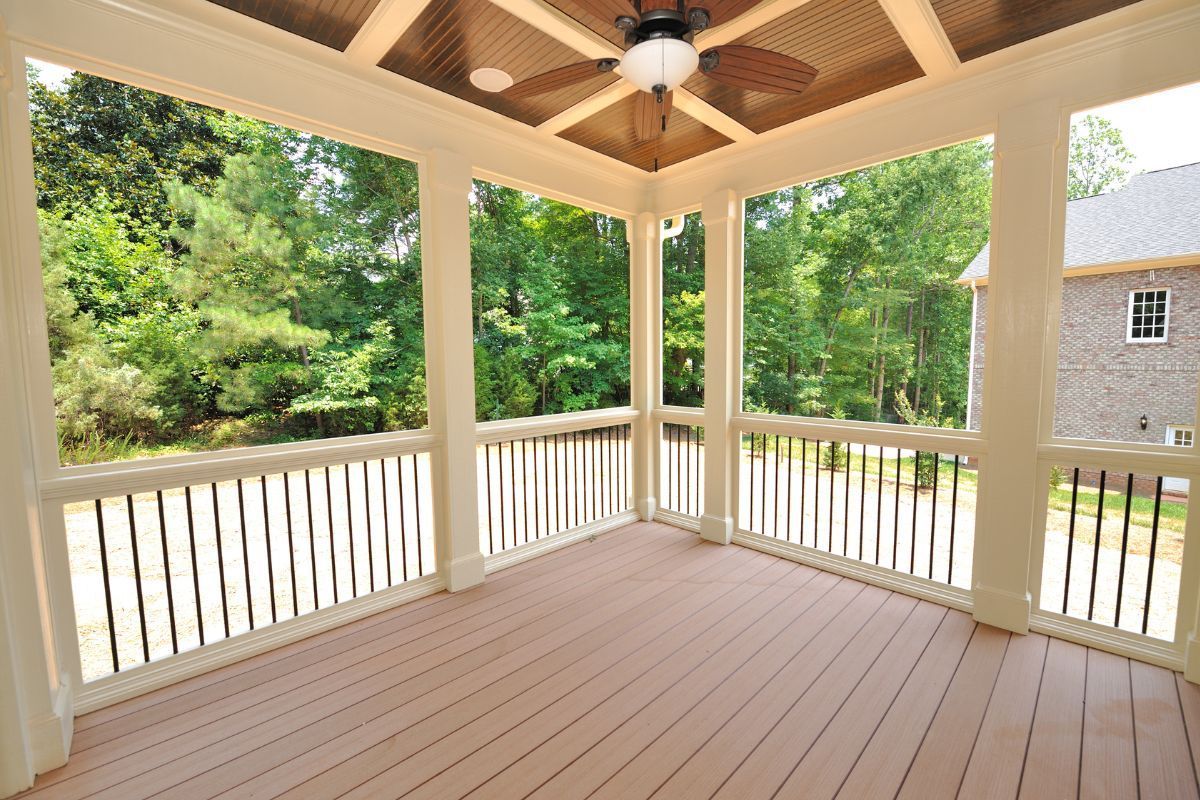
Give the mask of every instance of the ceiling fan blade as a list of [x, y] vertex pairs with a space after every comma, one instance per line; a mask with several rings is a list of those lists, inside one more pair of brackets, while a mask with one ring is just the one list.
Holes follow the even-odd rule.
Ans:
[[709, 28], [728, 22], [759, 4], [762, 0], [694, 0], [687, 4], [688, 11], [694, 8], [702, 8], [709, 14]]
[[613, 24], [620, 17], [628, 17], [638, 21], [640, 15], [631, 0], [574, 0], [575, 4], [579, 6], [598, 18], [609, 24]]
[[602, 59], [576, 63], [555, 69], [529, 78], [514, 84], [501, 93], [508, 99], [523, 99], [550, 92], [574, 84], [588, 80], [600, 74], [611, 72], [618, 62], [614, 59]]
[[722, 83], [756, 91], [781, 94], [798, 94], [811, 85], [818, 73], [817, 69], [803, 62], [780, 53], [759, 48], [737, 45], [722, 45], [706, 51], [700, 56], [700, 69], [707, 76]]
[[665, 132], [672, 109], [672, 92], [666, 92], [663, 97], [662, 104], [658, 102], [654, 94], [640, 91], [636, 97], [634, 124], [635, 133], [639, 141], [648, 141], [659, 137]]

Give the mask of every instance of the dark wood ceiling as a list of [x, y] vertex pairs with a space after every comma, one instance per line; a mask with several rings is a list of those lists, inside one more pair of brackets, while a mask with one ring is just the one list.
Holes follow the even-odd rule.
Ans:
[[210, 0], [215, 3], [305, 38], [339, 50], [345, 50], [380, 0]]
[[559, 134], [562, 138], [648, 171], [653, 171], [657, 158], [658, 168], [662, 168], [730, 144], [732, 140], [675, 108], [671, 115], [667, 130], [659, 137], [649, 141], [638, 141], [634, 128], [637, 99], [636, 93], [608, 107]]
[[967, 61], [1069, 26], [1131, 4], [1138, 0], [932, 0], [932, 6], [960, 60]]
[[697, 72], [684, 84], [686, 88], [750, 129], [760, 133], [922, 76], [923, 72], [876, 0], [815, 0], [737, 40], [734, 44], [760, 47], [794, 57], [818, 69], [818, 74], [812, 85], [800, 95], [768, 94], [721, 84]]
[[[697, 72], [682, 87], [757, 134], [921, 77], [922, 71], [877, 0], [811, 0], [728, 44], [765, 48], [804, 61], [819, 70], [815, 81], [800, 95], [769, 94], [722, 84]], [[486, 66], [506, 71], [518, 82], [554, 69], [585, 61], [584, 55], [507, 12], [489, 0], [401, 0], [424, 8], [380, 62], [378, 66], [529, 125], [538, 126], [620, 79], [613, 73], [600, 73], [580, 83], [522, 100], [477, 90], [468, 80], [472, 70]], [[1138, 0], [929, 0], [959, 58], [965, 62], [1132, 4]], [[652, 141], [639, 141], [634, 134], [635, 99], [630, 95], [558, 134], [563, 138], [645, 170], [671, 165], [726, 146], [732, 140], [676, 108], [668, 132]], [[344, 51], [382, 0], [209, 0], [220, 5], [338, 50]], [[616, 45], [623, 46], [623, 36], [604, 15], [605, 0], [541, 0]], [[763, 4], [767, 0], [706, 0], [714, 6], [714, 30]], [[675, 0], [640, 0], [655, 7]]]
[[518, 82], [553, 69], [587, 60], [571, 48], [501, 9], [487, 0], [433, 0], [378, 65], [386, 69], [530, 125], [537, 125], [565, 110], [618, 79], [613, 73], [597, 73], [595, 78], [567, 87], [523, 100], [512, 100], [502, 95], [479, 90], [470, 83], [469, 74], [479, 67], [493, 67], [507, 72]]

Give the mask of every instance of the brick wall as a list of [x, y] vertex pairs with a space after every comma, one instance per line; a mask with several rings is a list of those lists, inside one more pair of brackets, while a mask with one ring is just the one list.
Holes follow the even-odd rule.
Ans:
[[[1173, 424], [1194, 425], [1197, 385], [1200, 374], [1200, 266], [1194, 266], [1065, 278], [1063, 287], [1054, 432], [1058, 436], [1160, 444], [1165, 442], [1166, 427]], [[1168, 341], [1164, 343], [1126, 344], [1129, 291], [1141, 288], [1171, 288]], [[975, 359], [972, 365], [971, 429], [978, 430], [980, 421], [984, 334], [986, 329], [987, 286], [977, 288], [975, 329]], [[1144, 413], [1150, 422], [1144, 432], [1140, 427], [1139, 418]]]

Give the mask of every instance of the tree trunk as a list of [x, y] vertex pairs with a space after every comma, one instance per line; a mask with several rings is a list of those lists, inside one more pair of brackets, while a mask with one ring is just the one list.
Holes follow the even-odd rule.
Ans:
[[826, 372], [832, 349], [840, 316], [844, 310], [856, 278], [864, 265], [860, 263], [852, 269], [847, 279], [847, 283], [843, 294], [841, 302], [835, 312], [827, 334], [826, 342], [818, 368], [818, 376], [823, 378]]
[[915, 377], [914, 399], [913, 406], [914, 413], [919, 415], [920, 411], [923, 370], [925, 359], [926, 328], [925, 323], [925, 293], [922, 289], [920, 296], [920, 312], [918, 342], [918, 350]]
[[[296, 325], [303, 325], [303, 319], [299, 303], [297, 297], [293, 294], [290, 299], [293, 320]], [[301, 361], [304, 367], [306, 372], [311, 372], [311, 363], [308, 349], [306, 345], [300, 344], [298, 348]], [[319, 434], [324, 438], [325, 432], [323, 421], [323, 416], [321, 412], [316, 412], [315, 419]]]

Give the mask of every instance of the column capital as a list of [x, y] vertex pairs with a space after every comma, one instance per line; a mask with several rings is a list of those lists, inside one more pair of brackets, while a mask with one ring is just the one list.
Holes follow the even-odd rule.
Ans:
[[705, 226], [718, 225], [739, 216], [737, 193], [730, 189], [723, 189], [711, 193], [705, 196], [702, 201], [701, 212], [702, 221]]
[[1062, 136], [1065, 112], [1057, 98], [1047, 98], [1036, 102], [1003, 110], [998, 114], [994, 147], [997, 158], [1008, 152], [1034, 147], [1056, 147]]
[[451, 192], [462, 192], [464, 197], [471, 192], [472, 184], [472, 166], [470, 160], [460, 154], [444, 149], [436, 148], [426, 153], [426, 169], [423, 176], [430, 190], [436, 189]]

